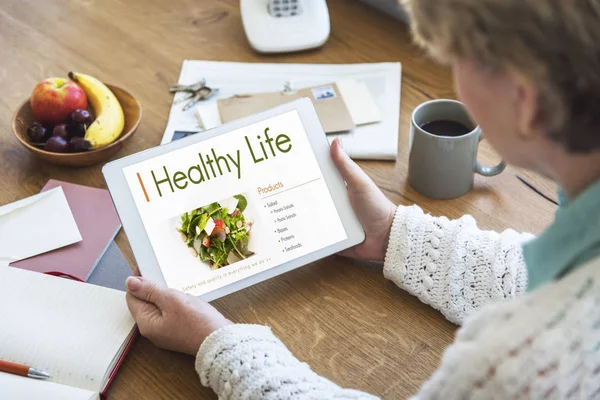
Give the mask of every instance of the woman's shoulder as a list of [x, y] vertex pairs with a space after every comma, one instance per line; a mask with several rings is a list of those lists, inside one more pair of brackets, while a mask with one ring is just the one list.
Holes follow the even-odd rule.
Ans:
[[[599, 256], [558, 280], [550, 282], [514, 300], [507, 302], [491, 304], [482, 308], [479, 312], [468, 319], [458, 333], [457, 339], [467, 331], [477, 331], [484, 328], [486, 334], [497, 328], [490, 327], [490, 323], [494, 321], [491, 325], [505, 325], [507, 330], [522, 324], [524, 329], [532, 334], [543, 326], [554, 326], [551, 321], [558, 323], [562, 321], [567, 323], [581, 317], [585, 317], [583, 310], [589, 308], [581, 306], [585, 304], [589, 307], [597, 308], [598, 315], [600, 315], [600, 258]], [[480, 323], [487, 320], [485, 324]]]
[[[486, 306], [466, 320], [458, 332], [454, 344], [449, 347], [445, 353], [439, 370], [423, 388], [424, 399], [436, 393], [453, 393], [449, 398], [460, 398], [467, 393], [474, 395], [473, 391], [481, 391], [483, 398], [491, 389], [497, 398], [514, 398], [528, 390], [531, 397], [557, 389], [559, 393], [569, 388], [579, 388], [578, 398], [587, 398], [590, 383], [600, 381], [600, 351], [596, 350], [600, 339], [600, 257], [561, 279], [546, 285], [513, 301]], [[454, 387], [446, 386], [451, 382], [462, 384]]]
[[564, 305], [567, 299], [575, 300], [581, 297], [595, 297], [599, 295], [598, 288], [600, 288], [600, 257], [596, 257], [557, 280], [542, 285], [538, 289], [528, 293], [517, 300], [516, 303], [521, 304], [539, 304], [539, 307], [544, 307], [544, 304]]

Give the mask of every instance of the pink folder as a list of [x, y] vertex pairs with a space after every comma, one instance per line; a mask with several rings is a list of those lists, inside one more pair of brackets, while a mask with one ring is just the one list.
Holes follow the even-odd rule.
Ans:
[[86, 281], [121, 227], [121, 223], [113, 204], [108, 190], [93, 188], [50, 179], [41, 192], [61, 186], [82, 237], [82, 241], [59, 249], [10, 264], [11, 266], [44, 273], [52, 272], [66, 275]]

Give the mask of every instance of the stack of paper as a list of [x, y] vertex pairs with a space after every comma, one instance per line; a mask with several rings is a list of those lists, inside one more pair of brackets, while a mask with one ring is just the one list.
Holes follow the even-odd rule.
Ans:
[[132, 274], [132, 270], [118, 247], [113, 240], [121, 227], [120, 220], [107, 190], [88, 187], [60, 181], [49, 180], [40, 194], [12, 203], [0, 207], [0, 266], [8, 266], [47, 274], [65, 276], [101, 286], [125, 290], [125, 278]]
[[[43, 273], [60, 273], [86, 281], [122, 226], [108, 191], [104, 189], [95, 188], [53, 180], [49, 180], [42, 190], [42, 194], [59, 187], [64, 193], [70, 218], [75, 220], [82, 239], [80, 242], [64, 247], [17, 262], [11, 263], [11, 266]], [[44, 213], [53, 213], [53, 208], [47, 208]], [[44, 219], [38, 223], [43, 223]]]
[[[183, 112], [184, 102], [177, 103], [185, 94], [177, 94], [170, 112], [168, 124], [161, 144], [222, 124], [217, 104], [217, 99], [224, 99], [240, 94], [274, 92], [280, 92], [286, 88], [295, 90], [333, 83], [336, 83], [346, 103], [356, 127], [349, 132], [327, 135], [331, 142], [336, 136], [341, 139], [345, 150], [355, 159], [395, 160], [397, 156], [400, 100], [401, 67], [399, 63], [347, 64], [332, 65], [322, 64], [276, 64], [199, 61], [186, 60], [183, 64], [178, 84], [191, 85], [205, 78], [207, 86], [219, 90], [218, 94], [200, 104], [199, 109], [203, 127], [199, 124], [194, 107]], [[360, 100], [360, 93], [367, 94], [374, 99], [374, 105], [365, 107]], [[375, 123], [364, 123], [372, 120], [381, 120]]]

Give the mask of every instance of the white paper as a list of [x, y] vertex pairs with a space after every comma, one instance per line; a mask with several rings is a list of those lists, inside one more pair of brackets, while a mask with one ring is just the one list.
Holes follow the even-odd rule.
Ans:
[[[205, 129], [211, 129], [221, 124], [216, 100], [230, 97], [239, 94], [283, 91], [286, 86], [293, 90], [347, 80], [353, 80], [364, 83], [373, 99], [381, 117], [381, 122], [358, 126], [350, 132], [328, 135], [330, 141], [337, 137], [341, 138], [344, 148], [353, 159], [365, 159], [395, 160], [397, 156], [400, 102], [401, 63], [343, 64], [285, 64], [241, 63], [185, 60], [183, 64], [178, 84], [193, 84], [205, 78], [207, 86], [219, 90], [216, 95], [198, 104], [200, 108], [197, 112], [195, 106], [183, 112], [186, 102], [174, 103], [170, 111], [169, 120], [161, 144], [171, 142], [176, 132], [199, 132], [203, 130], [197, 119], [200, 114]], [[185, 94], [179, 93], [175, 95], [174, 101], [181, 99]]]
[[82, 239], [61, 186], [53, 189], [7, 205], [0, 207], [0, 265], [3, 265], [40, 254], [81, 241]]
[[0, 399], [25, 399], [64, 400], [85, 400], [98, 399], [100, 394], [91, 391], [65, 385], [57, 384], [47, 380], [38, 380], [0, 372]]
[[359, 126], [366, 124], [380, 122], [382, 119], [380, 111], [371, 95], [367, 86], [364, 82], [358, 82], [354, 80], [345, 80], [341, 81], [337, 81], [336, 84], [355, 125]]

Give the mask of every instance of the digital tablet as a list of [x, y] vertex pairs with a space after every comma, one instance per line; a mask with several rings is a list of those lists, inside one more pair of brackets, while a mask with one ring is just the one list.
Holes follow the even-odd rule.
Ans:
[[350, 205], [345, 184], [330, 157], [329, 144], [310, 99], [300, 99], [264, 112], [226, 124], [211, 130], [129, 156], [106, 164], [103, 173], [142, 276], [165, 283], [169, 287], [199, 296], [208, 301], [218, 298], [358, 244], [364, 240], [364, 233]]

